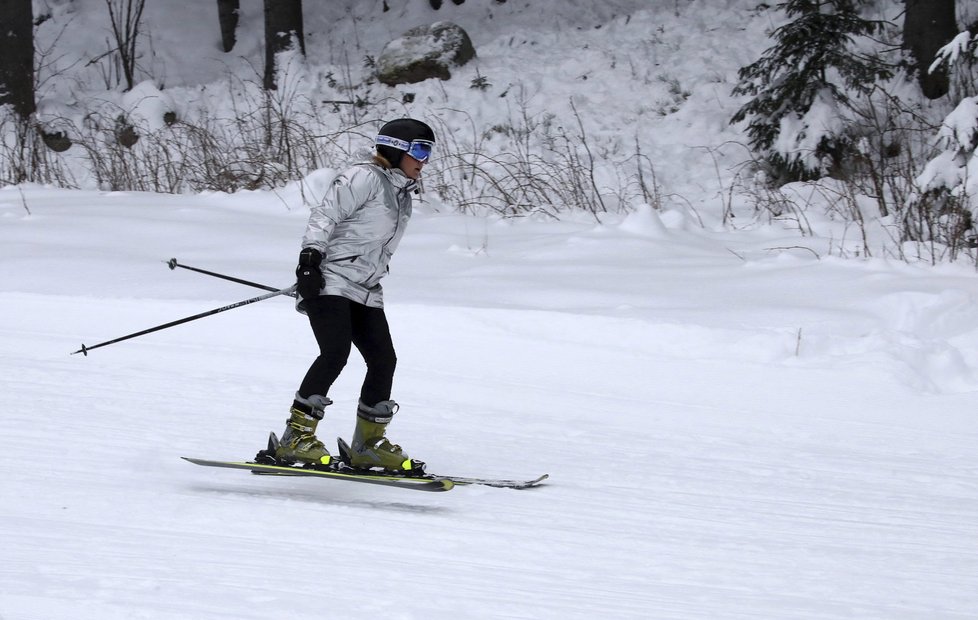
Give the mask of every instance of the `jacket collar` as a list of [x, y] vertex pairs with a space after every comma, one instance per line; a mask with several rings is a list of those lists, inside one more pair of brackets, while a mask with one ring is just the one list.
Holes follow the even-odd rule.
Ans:
[[391, 183], [394, 189], [399, 193], [406, 193], [411, 192], [418, 188], [420, 184], [416, 181], [407, 177], [400, 168], [387, 168], [379, 164], [371, 159], [357, 163], [359, 165], [372, 166], [383, 173]]
[[409, 178], [405, 174], [400, 168], [390, 168], [388, 169], [384, 169], [384, 172], [391, 181], [393, 186], [401, 192], [409, 192], [414, 190], [418, 185], [417, 181]]

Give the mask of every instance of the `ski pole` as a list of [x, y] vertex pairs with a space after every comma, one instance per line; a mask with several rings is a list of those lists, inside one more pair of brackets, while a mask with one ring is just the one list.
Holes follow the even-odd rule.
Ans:
[[[172, 271], [178, 267], [207, 275], [257, 288], [269, 291], [275, 291], [279, 290], [274, 287], [253, 282], [230, 276], [198, 268], [178, 263], [177, 258], [173, 258], [165, 262]], [[289, 294], [294, 297], [294, 292]]]
[[124, 336], [90, 346], [83, 345], [80, 349], [70, 354], [82, 353], [86, 357], [91, 350], [154, 332], [237, 308], [277, 296], [294, 294], [295, 285], [288, 288], [279, 290], [212, 310], [184, 318]]

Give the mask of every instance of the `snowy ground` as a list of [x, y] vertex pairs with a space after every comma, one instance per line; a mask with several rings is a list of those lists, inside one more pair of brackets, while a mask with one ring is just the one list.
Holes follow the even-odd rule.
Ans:
[[[463, 475], [552, 476], [546, 487], [523, 492], [469, 487], [435, 495], [318, 480], [260, 479], [241, 472], [192, 468], [180, 456], [243, 458], [260, 448], [269, 429], [280, 431], [293, 390], [314, 351], [305, 322], [286, 299], [269, 300], [93, 352], [69, 357], [78, 348], [261, 293], [182, 270], [168, 271], [165, 258], [285, 287], [305, 213], [269, 205], [269, 195], [174, 197], [10, 188], [0, 191], [0, 402], [4, 437], [0, 614], [3, 620], [382, 617], [403, 618], [974, 618], [978, 607], [978, 461], [974, 403], [978, 382], [978, 282], [972, 269], [813, 257], [811, 252], [763, 250], [786, 244], [772, 230], [734, 233], [690, 226], [674, 213], [639, 213], [621, 222], [510, 223], [425, 213], [417, 215], [388, 279], [389, 311], [401, 361], [395, 393], [403, 408], [390, 433], [436, 471]], [[352, 362], [334, 392], [323, 436], [350, 435], [361, 364]]]
[[[506, 221], [458, 216], [429, 196], [413, 220], [384, 284], [399, 360], [394, 396], [403, 406], [390, 434], [436, 472], [477, 476], [552, 476], [541, 489], [515, 491], [468, 487], [434, 495], [311, 479], [269, 479], [188, 465], [179, 456], [248, 459], [284, 422], [293, 392], [315, 351], [305, 320], [281, 297], [80, 355], [68, 355], [79, 348], [257, 295], [262, 292], [163, 265], [169, 259], [275, 286], [289, 286], [307, 212], [296, 187], [234, 195], [163, 196], [25, 187], [0, 189], [0, 426], [5, 442], [0, 473], [0, 620], [37, 620], [597, 618], [973, 620], [978, 614], [978, 275], [973, 265], [920, 265], [887, 260], [886, 236], [874, 227], [868, 260], [855, 232], [813, 210], [805, 216], [814, 233], [803, 238], [786, 222], [755, 221], [742, 197], [726, 193], [744, 137], [726, 122], [739, 104], [728, 96], [738, 67], [756, 58], [775, 18], [746, 0], [664, 2], [638, 12], [639, 0], [448, 3], [436, 14], [423, 3], [388, 0], [392, 11], [380, 14], [377, 2], [356, 2], [356, 20], [332, 13], [335, 3], [306, 3], [310, 76], [336, 72], [414, 24], [454, 18], [472, 33], [480, 59], [450, 81], [417, 85], [417, 101], [402, 112], [426, 117], [450, 108], [465, 110], [484, 128], [518, 114], [517, 86], [525, 86], [530, 114], [566, 113], [572, 96], [598, 152], [621, 158], [639, 138], [662, 183], [663, 211], [640, 207], [628, 217]], [[180, 104], [191, 109], [197, 86], [260, 62], [260, 2], [245, 0], [236, 57], [217, 54], [214, 5], [185, 4], [186, 11], [147, 9], [154, 53], [144, 57]], [[57, 99], [58, 89], [97, 87], [99, 66], [85, 63], [104, 50], [105, 23], [87, 12], [98, 0], [51, 1], [56, 15], [38, 30], [45, 47], [72, 17], [53, 62], [75, 79], [49, 82], [41, 112], [70, 117], [83, 113]], [[355, 356], [336, 387], [321, 436], [350, 435], [362, 365]], [[719, 223], [727, 199], [742, 213], [734, 228]], [[468, 87], [477, 70], [494, 85], [484, 93]]]

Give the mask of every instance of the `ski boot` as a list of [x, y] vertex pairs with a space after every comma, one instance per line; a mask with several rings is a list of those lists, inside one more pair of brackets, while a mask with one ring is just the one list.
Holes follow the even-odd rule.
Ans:
[[297, 394], [290, 410], [291, 416], [287, 421], [285, 432], [279, 441], [272, 432], [269, 443], [269, 450], [280, 463], [291, 464], [295, 463], [322, 466], [329, 466], [333, 464], [333, 458], [322, 442], [315, 435], [317, 425], [324, 416], [324, 408], [333, 402], [325, 396], [315, 395], [306, 400]]
[[410, 458], [399, 445], [391, 443], [385, 436], [386, 428], [399, 407], [396, 402], [388, 400], [378, 403], [373, 407], [368, 406], [362, 402], [358, 404], [356, 425], [351, 446], [339, 437], [338, 442], [342, 458], [351, 468], [364, 470], [378, 469], [383, 471], [408, 475], [424, 475], [424, 463]]

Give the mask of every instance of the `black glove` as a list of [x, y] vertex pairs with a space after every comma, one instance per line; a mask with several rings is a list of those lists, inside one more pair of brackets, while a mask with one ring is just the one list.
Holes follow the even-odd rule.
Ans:
[[300, 251], [298, 265], [296, 269], [297, 285], [297, 290], [300, 296], [304, 299], [310, 299], [318, 297], [322, 288], [325, 283], [321, 270], [322, 255], [319, 251], [313, 248], [305, 248]]

